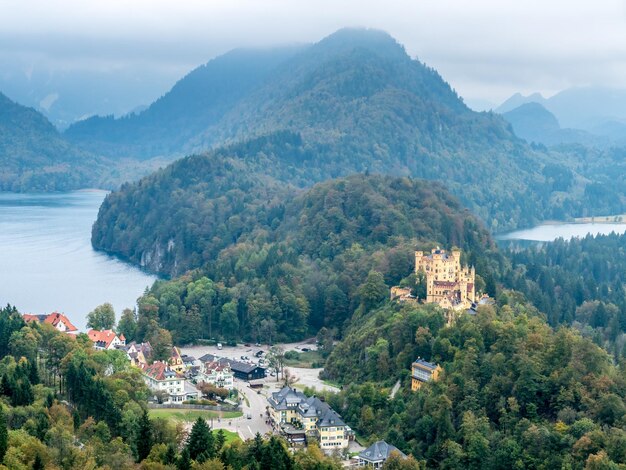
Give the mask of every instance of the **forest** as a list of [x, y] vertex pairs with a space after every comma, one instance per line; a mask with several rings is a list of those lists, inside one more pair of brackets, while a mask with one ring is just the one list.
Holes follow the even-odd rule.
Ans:
[[[626, 459], [626, 404], [626, 378], [623, 358], [616, 364], [604, 350], [574, 329], [564, 327], [554, 330], [545, 321], [542, 314], [518, 293], [505, 291], [497, 306], [480, 306], [476, 315], [463, 314], [452, 327], [444, 327], [443, 313], [437, 307], [390, 303], [363, 312], [363, 317], [352, 325], [345, 338], [330, 355], [325, 366], [327, 376], [347, 385], [339, 394], [327, 394], [326, 399], [368, 443], [382, 438], [426, 464], [426, 468], [481, 469], [621, 468]], [[410, 364], [417, 357], [423, 357], [443, 366], [442, 377], [415, 392], [410, 391]], [[388, 396], [395, 380], [402, 381], [401, 391], [392, 401]]]
[[570, 325], [611, 353], [617, 362], [625, 357], [626, 319], [626, 292], [623, 287], [626, 273], [626, 234], [588, 236], [567, 241], [560, 239], [543, 245], [521, 249], [513, 244], [504, 254], [512, 262], [502, 275], [503, 284], [522, 293], [545, 315], [551, 326]]
[[[194, 265], [201, 259], [203, 267], [171, 280], [157, 281], [138, 302], [137, 325], [146, 325], [153, 319], [172, 333], [175, 343], [185, 343], [205, 339], [240, 340], [265, 342], [293, 340], [316, 334], [322, 326], [333, 329], [338, 338], [355, 310], [370, 297], [387, 298], [389, 286], [395, 285], [412, 272], [415, 246], [459, 246], [477, 268], [479, 275], [490, 272], [482, 260], [489, 260], [495, 248], [486, 230], [440, 184], [407, 178], [357, 175], [318, 184], [308, 191], [282, 198], [250, 188], [245, 192], [228, 190], [226, 186], [205, 186], [206, 192], [223, 191], [219, 204], [197, 206], [194, 225], [183, 225], [177, 215], [159, 218], [141, 227], [142, 231], [160, 230], [168, 234], [170, 252], [163, 255], [162, 262], [180, 267]], [[125, 239], [112, 224], [95, 224], [94, 238], [101, 236], [114, 237], [115, 243], [124, 244]], [[235, 171], [222, 173], [223, 185], [232, 184]], [[157, 206], [164, 202], [157, 196], [143, 199], [145, 204]], [[244, 207], [239, 217], [231, 216], [231, 207]], [[218, 174], [227, 163], [218, 162], [213, 170]], [[181, 257], [189, 248], [194, 254], [192, 259]], [[170, 200], [176, 214], [181, 214], [175, 201]], [[106, 211], [115, 198], [111, 198], [101, 210]], [[244, 173], [240, 178], [250, 178]]]

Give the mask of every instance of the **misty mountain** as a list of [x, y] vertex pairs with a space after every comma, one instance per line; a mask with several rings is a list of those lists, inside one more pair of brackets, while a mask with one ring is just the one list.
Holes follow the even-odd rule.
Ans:
[[506, 113], [526, 103], [539, 103], [554, 115], [562, 126], [566, 128], [581, 129], [599, 136], [609, 137], [611, 142], [622, 144], [626, 141], [626, 90], [600, 87], [579, 87], [564, 90], [549, 98], [545, 98], [537, 93], [528, 96], [524, 96], [518, 93], [512, 96], [495, 110], [500, 113]]
[[556, 117], [540, 104], [535, 102], [530, 102], [521, 105], [513, 110], [503, 113], [503, 117], [511, 124], [516, 135], [530, 142], [535, 142], [550, 146], [553, 145], [577, 143], [588, 145], [602, 145], [602, 139], [588, 132], [577, 129], [562, 129]]
[[124, 156], [146, 158], [157, 155], [179, 154], [187, 141], [218, 120], [225, 114], [243, 97], [265, 80], [271, 71], [300, 50], [302, 46], [291, 46], [272, 49], [238, 49], [221, 56], [195, 69], [176, 83], [172, 89], [144, 110], [118, 118], [111, 116], [95, 116], [76, 123], [69, 127], [64, 134], [68, 139], [86, 149], [114, 157]]
[[92, 115], [105, 114], [125, 115], [138, 106], [148, 104], [170, 87], [177, 77], [171, 75], [175, 72], [165, 71], [154, 73], [149, 69], [137, 67], [132, 70], [120, 69], [116, 67], [109, 70], [84, 70], [73, 68], [51, 71], [39, 62], [28, 63], [6, 58], [0, 76], [0, 89], [12, 100], [33, 108], [42, 113], [59, 129], [64, 129], [73, 123]]

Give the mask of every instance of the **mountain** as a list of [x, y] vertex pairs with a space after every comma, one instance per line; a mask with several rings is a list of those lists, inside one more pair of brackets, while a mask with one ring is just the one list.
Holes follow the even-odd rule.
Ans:
[[19, 105], [0, 93], [0, 190], [7, 191], [48, 191], [67, 190], [94, 186], [97, 179], [93, 176], [106, 169], [105, 162], [84, 151], [77, 149], [63, 139], [54, 126], [40, 113], [33, 109]]
[[267, 78], [268, 74], [280, 64], [298, 52], [301, 45], [271, 49], [237, 49], [217, 58], [197, 68], [176, 83], [172, 89], [141, 112], [129, 114], [120, 118], [94, 116], [71, 125], [65, 132], [66, 138], [86, 149], [115, 157], [123, 156], [144, 158], [181, 152], [186, 142], [208, 126], [217, 121], [243, 97]]
[[547, 99], [537, 93], [528, 96], [524, 96], [518, 93], [512, 96], [495, 110], [499, 113], [506, 113], [526, 103], [539, 103], [555, 116], [563, 127], [584, 130], [600, 136], [610, 137], [611, 142], [622, 144], [626, 141], [626, 90], [611, 88], [591, 87], [577, 87], [564, 90]]
[[530, 102], [521, 105], [513, 110], [503, 113], [503, 117], [511, 124], [516, 135], [528, 141], [550, 145], [577, 143], [589, 145], [602, 145], [602, 139], [585, 131], [576, 129], [562, 129], [556, 117], [540, 104], [535, 102]]
[[[515, 135], [510, 126], [501, 116], [493, 113], [477, 113], [469, 109], [436, 71], [409, 57], [402, 46], [384, 32], [360, 29], [344, 29], [309, 47], [304, 48], [274, 68], [263, 81], [238, 100], [209, 126], [182, 146], [201, 155], [184, 161], [192, 168], [202, 159], [202, 149], [212, 148], [210, 155], [239, 160], [247, 172], [269, 176], [289, 185], [303, 188], [327, 179], [364, 172], [409, 176], [441, 181], [495, 232], [530, 225], [542, 220], [579, 215], [583, 210], [620, 212], [625, 198], [615, 188], [609, 187], [601, 205], [594, 205], [594, 198], [584, 198], [590, 180], [584, 156], [568, 156], [534, 149]], [[125, 187], [122, 191], [143, 199], [148, 192], [157, 193], [161, 185], [170, 186], [165, 172], [162, 179], [145, 181], [136, 186]], [[176, 170], [202, 179], [207, 186], [212, 184], [212, 174], [199, 170], [195, 175], [182, 169]], [[568, 175], [557, 185], [551, 183], [552, 175]], [[133, 227], [124, 227], [130, 235], [119, 233], [123, 237], [132, 237]], [[107, 250], [112, 246], [102, 242], [98, 247]]]
[[90, 61], [87, 67], [52, 68], [41, 60], [30, 61], [18, 59], [19, 54], [16, 50], [15, 56], [3, 56], [2, 69], [0, 76], [0, 89], [13, 100], [35, 109], [43, 114], [59, 129], [65, 129], [73, 123], [92, 115], [105, 114], [125, 115], [137, 106], [148, 104], [161, 95], [180, 77], [180, 72], [172, 68], [155, 67], [143, 61], [112, 67], [99, 67]]

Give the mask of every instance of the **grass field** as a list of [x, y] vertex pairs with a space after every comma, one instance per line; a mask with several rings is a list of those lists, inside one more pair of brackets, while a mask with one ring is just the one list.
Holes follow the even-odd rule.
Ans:
[[298, 352], [290, 351], [289, 357], [290, 355], [297, 356], [297, 358], [285, 357], [285, 365], [287, 366], [303, 368], [313, 368], [315, 364], [318, 368], [323, 361], [323, 359], [319, 352], [317, 351]]
[[[224, 429], [223, 431], [225, 435], [226, 438], [225, 443], [229, 443], [232, 441], [236, 440], [240, 440], [239, 436], [236, 432], [230, 431]], [[214, 430], [213, 433], [216, 434], [218, 430]]]
[[162, 418], [182, 421], [193, 422], [199, 417], [203, 417], [204, 419], [219, 418], [226, 419], [242, 417], [242, 412], [221, 412], [205, 410], [185, 409], [176, 409], [168, 408], [166, 409], [150, 409], [149, 412], [150, 417], [155, 418]]

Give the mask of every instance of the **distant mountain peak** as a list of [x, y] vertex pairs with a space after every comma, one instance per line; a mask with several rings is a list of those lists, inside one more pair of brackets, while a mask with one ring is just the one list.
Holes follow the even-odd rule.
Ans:
[[314, 45], [314, 49], [322, 50], [329, 49], [335, 52], [360, 48], [367, 49], [387, 55], [393, 54], [400, 58], [408, 57], [404, 47], [399, 43], [388, 33], [382, 30], [362, 27], [350, 27], [343, 28], [329, 35]]

